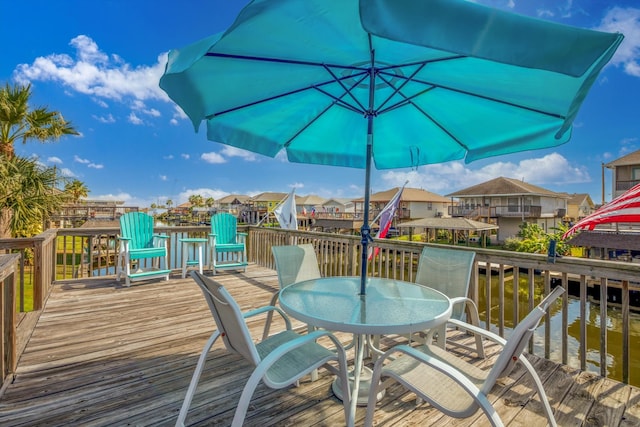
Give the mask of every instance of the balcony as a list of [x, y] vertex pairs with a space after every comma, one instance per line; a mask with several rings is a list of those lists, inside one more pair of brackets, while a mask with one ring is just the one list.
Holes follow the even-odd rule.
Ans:
[[[118, 229], [77, 229], [51, 230], [33, 239], [1, 239], [0, 248], [17, 250], [17, 255], [2, 256], [3, 324], [5, 370], [0, 402], [0, 425], [173, 425], [198, 356], [214, 325], [198, 288], [188, 279], [178, 279], [182, 256], [174, 242], [184, 236], [195, 237], [207, 232], [207, 227], [157, 229], [171, 236], [170, 265], [176, 269], [170, 281], [139, 282], [128, 288], [115, 281], [109, 262], [114, 251], [109, 241]], [[572, 291], [552, 311], [529, 348], [556, 413], [558, 425], [618, 425], [624, 417], [626, 425], [640, 425], [638, 390], [624, 383], [638, 384], [636, 355], [631, 352], [638, 317], [632, 310], [640, 279], [639, 264], [565, 257], [550, 265], [545, 255], [515, 253], [477, 248], [471, 295], [480, 308], [484, 326], [504, 335], [557, 282]], [[314, 243], [323, 275], [358, 275], [359, 237], [352, 236], [249, 227], [248, 253], [251, 264], [246, 273], [225, 272], [217, 276], [245, 310], [265, 304], [278, 287], [270, 246], [292, 242]], [[342, 425], [342, 408], [328, 390], [331, 379], [323, 375], [317, 382], [303, 381], [299, 389], [276, 391], [258, 388], [246, 425], [290, 423], [301, 425]], [[245, 364], [217, 344], [213, 350], [187, 422], [194, 425], [229, 424], [241, 388], [248, 376]], [[373, 275], [412, 281], [423, 244], [389, 240], [377, 240], [381, 255], [370, 262], [369, 271]], [[506, 422], [538, 424], [545, 421], [531, 387], [516, 369], [506, 381], [519, 383], [506, 394], [496, 393], [497, 409]], [[408, 394], [399, 405], [390, 402], [376, 412], [375, 423], [393, 425], [448, 423], [447, 418], [423, 404], [417, 406]], [[20, 297], [29, 293], [27, 286], [33, 286], [33, 311], [24, 314]], [[599, 294], [601, 301], [607, 301], [610, 289], [617, 289], [615, 301], [592, 305], [588, 302]], [[401, 338], [387, 337], [382, 346], [394, 345]], [[359, 408], [355, 422], [361, 425], [365, 409]], [[512, 283], [520, 283], [519, 292], [510, 291]], [[259, 324], [251, 323], [252, 331], [261, 332]], [[607, 309], [613, 307], [618, 317], [612, 318]], [[469, 339], [459, 335], [452, 343]]]
[[453, 217], [478, 218], [519, 217], [526, 218], [540, 218], [542, 214], [542, 206], [524, 206], [502, 205], [485, 207], [455, 206], [448, 206], [448, 214]]

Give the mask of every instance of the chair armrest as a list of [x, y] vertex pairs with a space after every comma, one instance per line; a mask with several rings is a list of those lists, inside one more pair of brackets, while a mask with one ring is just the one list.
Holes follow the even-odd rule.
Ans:
[[118, 236], [117, 239], [123, 241], [127, 241], [127, 242], [132, 240], [131, 238], [120, 236]]
[[169, 236], [164, 234], [155, 234], [151, 237], [156, 238], [164, 239], [165, 240], [169, 238]]
[[498, 335], [485, 329], [475, 326], [465, 322], [454, 319], [451, 319], [447, 322], [457, 327], [481, 336], [485, 338], [495, 342], [503, 346], [506, 344], [506, 340]]
[[292, 330], [291, 323], [289, 318], [284, 311], [277, 307], [273, 306], [264, 306], [259, 308], [248, 311], [243, 314], [243, 318], [247, 319], [248, 318], [265, 313], [272, 311], [274, 311], [280, 314], [284, 320], [286, 325], [286, 330]]

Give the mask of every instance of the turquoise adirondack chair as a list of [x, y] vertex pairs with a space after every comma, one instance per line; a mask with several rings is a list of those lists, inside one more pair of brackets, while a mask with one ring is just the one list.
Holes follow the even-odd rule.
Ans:
[[[120, 228], [118, 261], [116, 279], [120, 282], [121, 276], [125, 276], [127, 288], [132, 281], [161, 276], [168, 280], [171, 271], [168, 267], [167, 258], [167, 242], [169, 236], [154, 234], [154, 221], [152, 216], [139, 212], [132, 212], [120, 216]], [[136, 269], [132, 271], [132, 264], [136, 265]]]
[[211, 233], [209, 234], [210, 258], [210, 267], [214, 276], [217, 270], [224, 269], [238, 269], [242, 268], [245, 272], [247, 264], [246, 245], [246, 233], [237, 233], [237, 219], [234, 215], [227, 213], [217, 213], [211, 217]]

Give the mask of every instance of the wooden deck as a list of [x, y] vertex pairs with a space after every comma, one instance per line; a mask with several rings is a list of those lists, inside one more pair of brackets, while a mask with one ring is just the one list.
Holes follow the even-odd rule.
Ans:
[[[57, 282], [21, 359], [13, 382], [7, 386], [0, 398], [0, 426], [126, 426], [168, 426], [174, 424], [200, 351], [215, 326], [198, 288], [191, 279], [181, 279], [175, 273], [170, 281], [136, 282], [129, 289], [109, 278]], [[638, 389], [567, 367], [531, 357], [540, 372], [560, 426], [640, 426], [640, 393]], [[246, 422], [250, 426], [335, 426], [344, 424], [342, 406], [330, 391], [331, 378], [322, 370], [318, 382], [303, 381], [300, 387], [274, 391], [261, 386], [255, 392]], [[229, 425], [243, 385], [249, 374], [248, 365], [236, 356], [228, 354], [219, 341], [212, 351], [187, 420], [191, 425]], [[488, 425], [479, 413], [474, 419], [459, 422], [443, 416], [427, 404], [416, 405], [411, 395], [393, 386], [376, 411], [376, 425], [403, 426]], [[499, 388], [493, 397], [500, 415], [508, 425], [529, 427], [547, 425], [538, 400], [522, 370], [513, 372], [504, 385], [516, 384], [509, 391]], [[224, 272], [217, 276], [245, 310], [266, 304], [277, 287], [277, 278], [273, 270], [250, 266], [247, 273]], [[365, 408], [358, 408], [356, 420], [362, 426]], [[258, 337], [261, 323], [256, 320], [249, 324]], [[382, 345], [390, 345], [401, 340], [387, 338]], [[451, 345], [468, 337], [460, 336], [450, 340]], [[488, 348], [488, 357], [495, 356], [496, 347]]]

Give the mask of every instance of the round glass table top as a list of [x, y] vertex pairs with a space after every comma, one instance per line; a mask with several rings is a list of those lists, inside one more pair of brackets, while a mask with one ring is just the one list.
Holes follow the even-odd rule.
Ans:
[[350, 332], [360, 334], [385, 334], [394, 333], [401, 334], [430, 329], [448, 320], [451, 314], [451, 304], [449, 299], [439, 291], [413, 283], [390, 279], [368, 278], [365, 297], [360, 295], [360, 277], [326, 277], [291, 284], [280, 291], [280, 303], [285, 312], [297, 319], [314, 326], [336, 331]]

